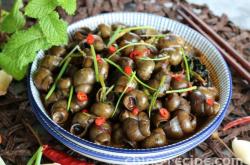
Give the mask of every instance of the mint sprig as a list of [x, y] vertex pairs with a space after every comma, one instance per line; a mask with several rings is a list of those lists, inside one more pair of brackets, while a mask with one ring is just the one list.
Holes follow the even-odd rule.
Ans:
[[75, 0], [70, 1], [68, 0], [30, 0], [25, 9], [25, 15], [29, 17], [36, 18], [38, 23], [29, 28], [25, 30], [20, 30], [25, 23], [22, 13], [18, 10], [22, 7], [22, 0], [16, 0], [14, 5], [9, 15], [6, 16], [2, 22], [0, 22], [1, 28], [2, 29], [7, 32], [15, 32], [10, 37], [7, 43], [4, 45], [3, 50], [0, 54], [0, 67], [15, 78], [16, 80], [20, 80], [24, 78], [27, 72], [28, 65], [33, 61], [36, 55], [39, 50], [46, 50], [55, 45], [65, 45], [68, 41], [67, 30], [67, 23], [60, 19], [59, 20], [59, 16], [55, 11], [56, 6], [61, 6], [70, 13], [72, 13], [74, 8], [75, 7], [71, 7], [77, 4]]

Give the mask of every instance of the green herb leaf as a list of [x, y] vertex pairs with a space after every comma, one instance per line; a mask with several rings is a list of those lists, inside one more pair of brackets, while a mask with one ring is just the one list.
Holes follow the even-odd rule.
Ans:
[[1, 30], [8, 33], [12, 33], [20, 29], [24, 26], [25, 22], [25, 19], [22, 13], [18, 10], [23, 7], [23, 5], [22, 0], [16, 0], [10, 12], [3, 20], [1, 24]]
[[27, 30], [19, 31], [12, 35], [8, 42], [4, 47], [0, 60], [0, 65], [7, 73], [11, 74], [14, 78], [18, 80], [22, 79], [26, 72], [29, 63], [33, 61], [36, 55], [36, 52], [41, 49], [48, 49], [51, 45], [47, 42], [45, 37], [41, 31], [39, 27], [39, 26], [36, 25], [31, 27], [31, 28]]
[[68, 42], [67, 29], [67, 23], [62, 20], [59, 19], [59, 17], [58, 13], [54, 12], [53, 12], [49, 14], [40, 19], [39, 24], [43, 32], [46, 37], [48, 42], [54, 45], [62, 45], [67, 43]]
[[18, 67], [18, 63], [14, 58], [13, 60], [10, 56], [6, 55], [2, 54], [4, 53], [0, 53], [0, 68], [3, 68], [7, 73], [12, 75], [16, 80], [20, 80], [24, 78], [25, 75], [28, 67], [28, 65], [24, 66], [21, 68]]
[[[32, 165], [35, 163], [33, 162], [38, 162], [39, 161], [38, 159], [37, 161], [38, 157], [42, 157], [42, 149], [43, 149], [41, 145], [38, 149], [28, 162], [27, 165]], [[40, 159], [41, 162], [41, 158]]]
[[31, 0], [28, 4], [25, 9], [25, 15], [26, 15], [33, 18], [42, 18], [50, 13], [55, 9], [58, 4], [57, 0]]
[[59, 5], [70, 15], [73, 15], [75, 13], [76, 7], [76, 0], [58, 0]]

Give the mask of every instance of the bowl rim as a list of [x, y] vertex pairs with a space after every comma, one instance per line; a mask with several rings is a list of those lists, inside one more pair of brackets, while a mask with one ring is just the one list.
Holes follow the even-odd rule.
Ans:
[[[78, 142], [84, 145], [98, 149], [110, 151], [115, 152], [123, 153], [127, 151], [131, 154], [142, 154], [149, 151], [152, 152], [157, 152], [159, 151], [173, 149], [180, 146], [190, 142], [194, 140], [207, 131], [216, 123], [219, 118], [224, 118], [224, 116], [229, 105], [231, 99], [232, 93], [232, 78], [228, 66], [222, 56], [219, 52], [210, 41], [207, 40], [204, 36], [187, 26], [181, 23], [171, 19], [153, 14], [144, 13], [132, 12], [113, 12], [111, 13], [107, 13], [94, 16], [83, 19], [72, 24], [68, 27], [68, 31], [73, 28], [79, 24], [83, 21], [88, 20], [95, 19], [101, 16], [118, 14], [129, 14], [134, 15], [132, 14], [148, 15], [152, 15], [155, 17], [159, 17], [163, 18], [180, 25], [180, 26], [184, 26], [194, 33], [198, 33], [198, 36], [202, 38], [208, 42], [220, 56], [221, 59], [223, 59], [219, 61], [222, 62], [227, 73], [228, 71], [229, 75], [228, 73], [229, 85], [229, 96], [226, 101], [225, 108], [221, 109], [219, 114], [215, 116], [211, 122], [205, 127], [194, 134], [188, 138], [180, 141], [176, 143], [160, 147], [155, 148], [141, 149], [136, 149], [118, 148], [109, 146], [99, 145], [87, 140], [83, 139], [80, 138], [72, 134], [57, 124], [52, 121], [48, 116], [44, 114], [37, 104], [36, 100], [33, 95], [32, 91], [31, 90], [30, 96], [34, 101], [35, 104], [39, 109], [41, 111], [41, 115], [45, 117], [53, 127], [57, 130], [68, 136]], [[28, 87], [30, 91], [31, 86], [30, 81], [32, 81], [32, 79], [31, 68], [29, 72], [30, 73], [28, 81]]]

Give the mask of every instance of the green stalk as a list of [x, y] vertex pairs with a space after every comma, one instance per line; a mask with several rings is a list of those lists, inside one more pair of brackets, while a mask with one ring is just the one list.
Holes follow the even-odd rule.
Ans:
[[115, 31], [114, 33], [110, 39], [107, 45], [108, 48], [112, 43], [114, 43], [116, 39], [116, 38], [120, 32], [122, 28], [121, 27], [120, 25]]
[[35, 163], [35, 165], [40, 165], [41, 164], [42, 152], [43, 148], [41, 147], [39, 147], [37, 157]]
[[152, 37], [161, 38], [166, 36], [167, 35], [169, 34], [156, 34], [154, 35], [139, 35], [142, 37]]
[[181, 48], [182, 55], [184, 60], [185, 67], [187, 79], [190, 83], [190, 73], [189, 66], [187, 61], [187, 57], [186, 56], [183, 48]]
[[204, 85], [206, 84], [206, 82], [202, 77], [201, 75], [194, 71], [189, 72], [198, 80]]
[[[27, 165], [33, 165], [33, 164], [37, 159], [40, 154], [38, 153], [41, 152], [42, 154], [42, 147], [41, 145], [38, 149], [28, 162]], [[39, 163], [39, 165], [40, 165], [40, 164]]]
[[[106, 58], [104, 60], [115, 67], [122, 73], [128, 77], [129, 77], [123, 70], [121, 67], [112, 61]], [[154, 91], [156, 90], [156, 89], [149, 86], [143, 82], [136, 76], [135, 75], [135, 80], [139, 83], [145, 87], [150, 89]]]
[[99, 75], [98, 66], [96, 58], [96, 53], [93, 45], [90, 45], [92, 57], [93, 57], [94, 65], [95, 73], [96, 77], [96, 81], [99, 82]]
[[129, 79], [128, 83], [127, 83], [125, 88], [122, 93], [119, 97], [117, 102], [113, 113], [111, 117], [113, 117], [116, 112], [118, 107], [120, 103], [122, 98], [127, 90], [130, 84], [133, 80], [135, 78], [136, 72], [133, 72]]
[[60, 63], [59, 66], [60, 66], [70, 57], [71, 57], [75, 50], [77, 50], [84, 56], [86, 56], [85, 52], [83, 52], [79, 46], [80, 45], [76, 45], [65, 57]]
[[140, 60], [146, 61], [150, 61], [150, 60], [154, 61], [158, 61], [165, 60], [170, 58], [170, 56], [164, 56], [166, 57], [154, 58], [150, 58], [148, 57], [144, 58], [140, 58]]
[[196, 90], [197, 88], [197, 86], [192, 86], [192, 87], [180, 89], [174, 90], [166, 91], [166, 94], [177, 93], [181, 93], [189, 91]]
[[99, 77], [100, 83], [102, 87], [101, 92], [101, 94], [100, 98], [101, 102], [105, 102], [106, 98], [106, 87], [103, 76], [101, 74]]
[[114, 31], [117, 33], [113, 33], [115, 34], [110, 38], [112, 38], [112, 42], [111, 39], [109, 43], [108, 42], [108, 46], [109, 46], [114, 43], [114, 42], [125, 34], [133, 30], [149, 29], [152, 29], [152, 27], [148, 26], [140, 26], [136, 27], [131, 27], [120, 30], [118, 32]]
[[106, 92], [106, 96], [113, 90], [114, 86], [113, 84], [111, 87], [110, 86]]
[[51, 95], [54, 91], [56, 87], [56, 85], [57, 83], [64, 73], [68, 65], [71, 60], [71, 57], [69, 57], [63, 65], [56, 79], [55, 80], [55, 81], [47, 94], [45, 98], [46, 101]]
[[156, 47], [152, 45], [151, 44], [142, 42], [143, 43], [130, 43], [120, 48], [110, 55], [108, 58], [109, 59], [124, 49], [128, 47], [140, 45], [143, 45], [154, 48]]
[[166, 79], [166, 76], [163, 76], [161, 79], [158, 89], [155, 91], [151, 100], [150, 106], [149, 107], [149, 111], [148, 109], [149, 113], [149, 119], [151, 115], [151, 112], [153, 108], [155, 105], [155, 103], [159, 94], [160, 91]]
[[71, 86], [70, 88], [70, 92], [67, 105], [67, 111], [71, 110], [70, 109], [70, 105], [72, 100], [74, 88], [74, 86]]

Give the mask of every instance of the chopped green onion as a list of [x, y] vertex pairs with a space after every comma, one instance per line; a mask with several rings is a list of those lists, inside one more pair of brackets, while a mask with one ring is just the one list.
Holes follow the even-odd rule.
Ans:
[[77, 50], [83, 55], [81, 56], [86, 56], [86, 53], [82, 51], [80, 47], [78, 46], [80, 45], [76, 45], [64, 58], [60, 63], [59, 66], [61, 66], [68, 58], [72, 56], [75, 50]]
[[187, 79], [190, 83], [190, 73], [189, 66], [187, 61], [187, 57], [186, 56], [183, 48], [181, 48], [182, 55], [184, 60], [185, 67]]
[[105, 102], [106, 98], [106, 87], [103, 76], [101, 75], [100, 74], [99, 78], [101, 86], [102, 86], [101, 91], [100, 101], [103, 102]]
[[42, 153], [43, 148], [41, 147], [39, 147], [37, 157], [35, 163], [35, 165], [41, 165]]
[[69, 112], [70, 108], [70, 105], [72, 100], [74, 88], [74, 86], [71, 86], [70, 91], [70, 92], [67, 105], [67, 109]]
[[197, 88], [197, 86], [192, 86], [192, 87], [180, 89], [174, 90], [166, 91], [166, 94], [177, 93], [181, 93], [189, 91], [196, 90]]
[[71, 60], [71, 57], [69, 57], [63, 65], [58, 75], [55, 80], [55, 81], [47, 94], [45, 98], [46, 101], [51, 95], [54, 91], [56, 87], [56, 85], [57, 83], [64, 73], [65, 72], [68, 65]]
[[107, 96], [112, 90], [113, 90], [114, 86], [113, 84], [110, 88], [109, 86], [108, 89], [106, 93]]
[[115, 31], [111, 38], [110, 39], [107, 45], [108, 47], [115, 42], [116, 39], [122, 28], [121, 27], [120, 25]]
[[[42, 147], [41, 145], [38, 149], [28, 162], [27, 165], [33, 165], [35, 161], [35, 164], [37, 164], [37, 162], [38, 162], [38, 165], [40, 165], [41, 161], [42, 151]], [[40, 162], [39, 163], [38, 160], [39, 161], [40, 158]]]
[[155, 48], [155, 46], [151, 44], [143, 42], [142, 43], [138, 42], [140, 43], [130, 43], [120, 48], [110, 55], [108, 58], [109, 59], [122, 50], [128, 47], [140, 45], [144, 45], [150, 47]]
[[99, 75], [98, 66], [96, 58], [96, 53], [93, 45], [90, 45], [92, 57], [93, 57], [94, 65], [95, 73], [96, 77], [96, 81], [99, 82]]
[[[104, 59], [104, 60], [118, 69], [120, 72], [129, 77], [123, 70], [120, 66], [115, 63], [107, 58]], [[143, 82], [136, 76], [135, 75], [135, 80], [139, 83], [145, 87], [150, 89], [154, 91], [156, 90], [156, 89], [149, 86]]]
[[135, 78], [136, 72], [133, 72], [129, 78], [128, 84], [127, 82], [125, 89], [124, 87], [124, 89], [122, 93], [119, 97], [117, 102], [113, 113], [112, 116], [113, 117], [116, 112], [121, 100], [123, 96], [127, 90], [130, 84], [133, 80]]
[[157, 98], [162, 87], [166, 79], [166, 76], [163, 76], [161, 79], [158, 89], [155, 91], [151, 100], [151, 101], [148, 112], [149, 114], [149, 119], [151, 115], [151, 112], [153, 108], [155, 105]]
[[143, 57], [139, 59], [145, 61], [150, 61], [150, 60], [154, 61], [158, 61], [165, 60], [170, 58], [170, 56], [164, 56], [166, 57], [155, 58], [151, 58], [147, 57], [143, 58]]

